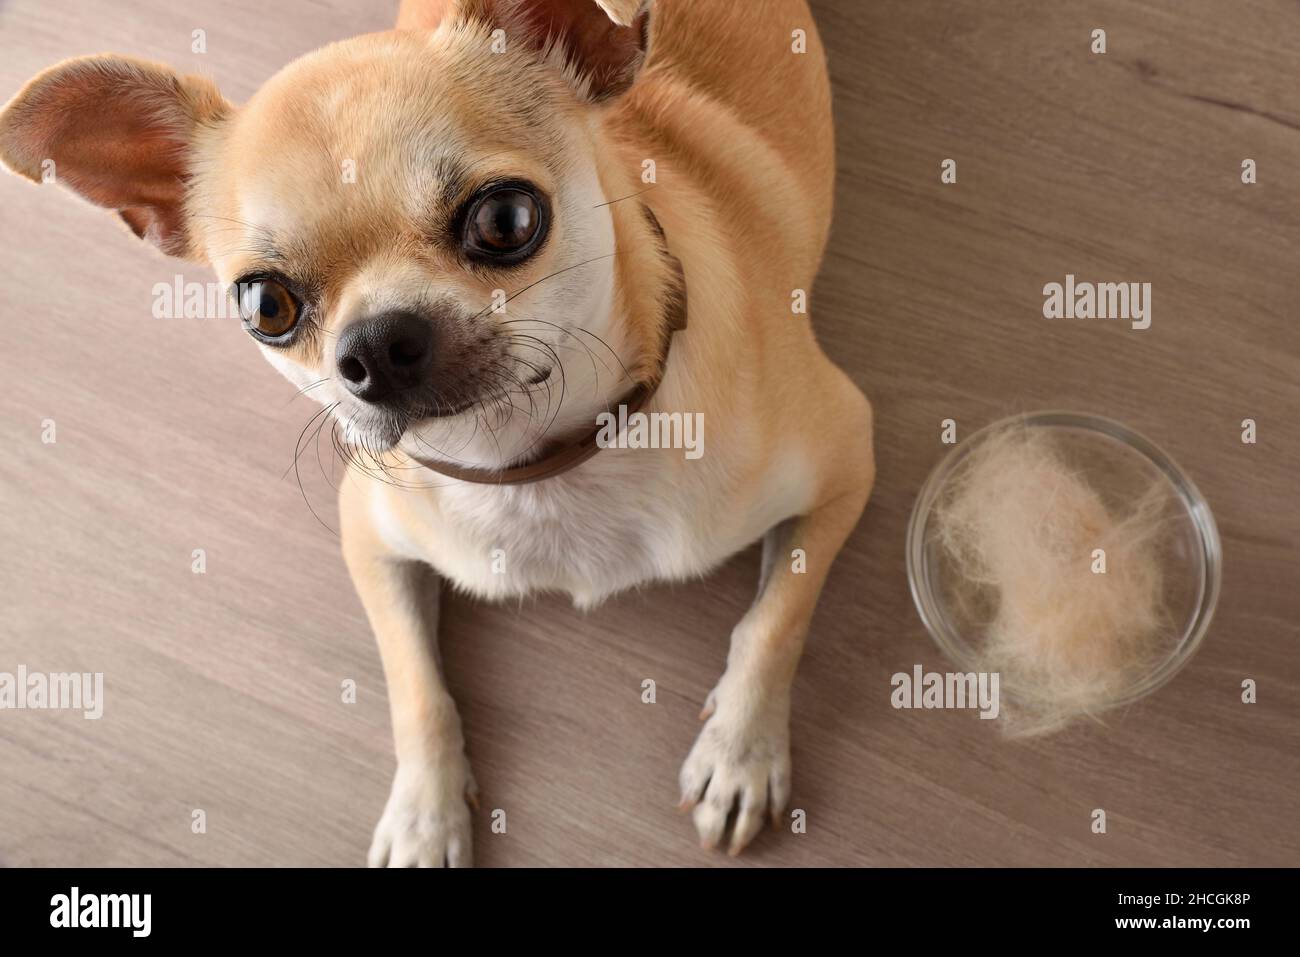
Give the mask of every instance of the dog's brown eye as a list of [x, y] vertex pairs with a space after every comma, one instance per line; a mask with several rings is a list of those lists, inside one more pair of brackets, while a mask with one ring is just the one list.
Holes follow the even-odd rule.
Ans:
[[261, 279], [241, 286], [240, 297], [240, 308], [241, 316], [252, 332], [260, 338], [269, 339], [279, 339], [289, 334], [296, 325], [301, 311], [298, 301], [281, 283], [271, 279]]
[[530, 255], [540, 246], [544, 233], [546, 211], [540, 199], [532, 192], [520, 186], [504, 186], [496, 189], [477, 199], [471, 206], [466, 219], [464, 242], [466, 250], [471, 256], [485, 261], [506, 264], [518, 263]]

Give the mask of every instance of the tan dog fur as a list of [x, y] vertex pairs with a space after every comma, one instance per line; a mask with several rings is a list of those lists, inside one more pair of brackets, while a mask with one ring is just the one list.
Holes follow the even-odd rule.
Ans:
[[[224, 282], [243, 275], [265, 234], [301, 238], [284, 260], [320, 272], [320, 329], [286, 351], [265, 348], [271, 361], [299, 386], [330, 376], [329, 342], [346, 323], [388, 301], [415, 302], [430, 285], [478, 308], [504, 279], [467, 270], [423, 240], [414, 202], [440, 185], [402, 150], [451, 152], [479, 175], [526, 176], [557, 196], [557, 236], [543, 255], [508, 278], [511, 292], [539, 283], [520, 303], [595, 328], [636, 382], [652, 377], [662, 361], [664, 264], [650, 252], [656, 237], [640, 206], [652, 209], [685, 273], [690, 327], [676, 336], [653, 409], [701, 412], [710, 432], [707, 455], [687, 462], [678, 450], [605, 449], [573, 472], [532, 485], [500, 488], [470, 485], [412, 469], [405, 451], [455, 448], [460, 459], [481, 467], [505, 466], [507, 453], [451, 422], [438, 422], [374, 457], [408, 479], [398, 487], [355, 470], [341, 488], [343, 554], [378, 640], [389, 691], [399, 769], [370, 853], [372, 865], [468, 865], [474, 791], [457, 712], [439, 671], [429, 566], [455, 586], [494, 599], [558, 589], [585, 607], [642, 582], [698, 577], [764, 535], [764, 573], [757, 600], [733, 632], [727, 669], [703, 708], [704, 727], [681, 772], [682, 793], [706, 848], [723, 843], [733, 808], [730, 849], [739, 852], [789, 800], [789, 691], [814, 608], [832, 561], [859, 518], [873, 481], [870, 407], [860, 392], [819, 350], [806, 316], [791, 315], [792, 291], [812, 289], [833, 210], [834, 145], [825, 57], [803, 0], [736, 3], [659, 0], [651, 6], [649, 58], [628, 90], [596, 104], [575, 75], [533, 49], [480, 61], [488, 25], [465, 26], [465, 8], [491, 8], [494, 0], [406, 0], [395, 31], [331, 46], [285, 68], [242, 109], [227, 104], [207, 81], [121, 57], [68, 61], [35, 78], [0, 114], [0, 159], [35, 180], [45, 157], [56, 159], [61, 180], [170, 252], [211, 263]], [[577, 358], [566, 370], [576, 383], [547, 437], [571, 435], [627, 390], [628, 378]], [[571, 14], [596, 34], [639, 21], [639, 0], [599, 0], [609, 22]], [[495, 438], [536, 439], [536, 417], [507, 414]], [[608, 253], [618, 253], [555, 280], [563, 256]], [[339, 158], [356, 159], [361, 179], [347, 191], [336, 184]], [[363, 413], [341, 403], [333, 414], [361, 436]], [[657, 164], [657, 183], [649, 190], [639, 177], [647, 157]], [[572, 329], [546, 344], [579, 352]], [[494, 573], [490, 556], [498, 548], [507, 557], [508, 573]], [[807, 54], [791, 51], [794, 30], [807, 32]], [[794, 549], [806, 554], [806, 571], [793, 567]]]

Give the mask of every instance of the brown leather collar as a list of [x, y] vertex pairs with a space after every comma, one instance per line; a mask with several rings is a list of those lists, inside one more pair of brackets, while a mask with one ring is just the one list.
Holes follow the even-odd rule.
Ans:
[[[561, 445], [537, 460], [518, 466], [500, 469], [487, 469], [458, 465], [406, 453], [416, 464], [446, 477], [470, 483], [488, 485], [520, 485], [534, 483], [572, 470], [594, 456], [601, 449], [597, 439], [605, 427], [597, 426], [576, 441]], [[669, 252], [663, 231], [657, 219], [648, 207], [642, 207], [659, 242], [661, 255], [666, 261], [670, 276], [661, 304], [664, 315], [664, 339], [661, 362], [653, 378], [636, 386], [632, 391], [620, 398], [614, 408], [626, 405], [629, 416], [645, 407], [657, 391], [666, 371], [674, 332], [685, 330], [687, 323], [687, 300], [684, 273], [679, 260]]]

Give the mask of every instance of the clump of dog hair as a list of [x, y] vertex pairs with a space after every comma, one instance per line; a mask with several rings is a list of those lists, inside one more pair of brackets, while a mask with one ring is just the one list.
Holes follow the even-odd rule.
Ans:
[[1008, 701], [1003, 705], [1004, 728], [1014, 736], [1055, 730], [1078, 716], [1095, 716], [1138, 684], [1170, 649], [1169, 615], [1164, 602], [1160, 541], [1174, 492], [1162, 475], [1144, 475], [1123, 500], [1112, 494], [1108, 501], [1089, 477], [1086, 462], [1069, 462], [1047, 430], [1012, 424], [987, 437], [958, 466], [936, 505], [935, 520], [947, 570], [949, 599], [978, 634], [970, 635], [977, 671], [997, 672]]

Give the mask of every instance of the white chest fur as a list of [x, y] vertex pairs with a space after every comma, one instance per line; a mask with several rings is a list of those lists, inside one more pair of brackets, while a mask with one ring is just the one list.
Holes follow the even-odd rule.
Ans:
[[429, 477], [439, 487], [421, 491], [396, 490], [377, 484], [371, 498], [373, 519], [387, 545], [405, 557], [428, 562], [455, 585], [481, 597], [500, 599], [548, 590], [568, 593], [579, 607], [591, 607], [614, 593], [651, 581], [684, 579], [702, 574], [762, 535], [771, 525], [801, 510], [810, 483], [797, 460], [771, 471], [761, 484], [747, 488], [726, 488], [725, 477], [708, 458], [688, 462], [679, 450], [605, 450], [586, 464], [562, 476], [529, 485], [502, 487], [480, 486]]

